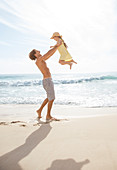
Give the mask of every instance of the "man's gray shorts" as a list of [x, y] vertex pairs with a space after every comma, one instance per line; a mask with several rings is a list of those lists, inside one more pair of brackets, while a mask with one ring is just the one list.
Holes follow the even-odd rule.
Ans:
[[43, 86], [47, 94], [47, 97], [49, 101], [56, 99], [55, 98], [54, 85], [52, 79], [53, 78], [45, 78], [47, 79], [43, 79]]

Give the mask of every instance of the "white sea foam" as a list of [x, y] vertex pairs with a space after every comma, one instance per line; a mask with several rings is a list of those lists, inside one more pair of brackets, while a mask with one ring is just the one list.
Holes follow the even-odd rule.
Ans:
[[[55, 88], [56, 97], [55, 104], [66, 105], [76, 105], [82, 107], [96, 107], [117, 106], [117, 73], [104, 73], [102, 74], [59, 74], [53, 75], [53, 80]], [[0, 104], [35, 104], [42, 103], [46, 96], [46, 94], [42, 86], [42, 76], [40, 75], [0, 75]]]

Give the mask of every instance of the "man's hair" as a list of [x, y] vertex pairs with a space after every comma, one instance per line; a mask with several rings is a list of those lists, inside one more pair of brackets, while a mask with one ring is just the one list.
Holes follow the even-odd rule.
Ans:
[[36, 55], [35, 49], [34, 49], [29, 53], [29, 57], [31, 60], [35, 60], [36, 58], [35, 53]]

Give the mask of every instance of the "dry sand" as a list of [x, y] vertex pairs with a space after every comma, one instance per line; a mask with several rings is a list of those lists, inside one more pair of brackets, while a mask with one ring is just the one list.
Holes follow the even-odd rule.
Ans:
[[[19, 108], [19, 113], [26, 115], [27, 111], [32, 112], [36, 106], [32, 106], [24, 105], [25, 106], [18, 105], [12, 106], [8, 105], [4, 106], [1, 105], [0, 110], [1, 115], [0, 116], [0, 170], [117, 170], [117, 108], [79, 108], [76, 106], [54, 106], [52, 110], [60, 115], [61, 120], [57, 122], [53, 122], [47, 123], [39, 121], [25, 121], [24, 116], [21, 120], [21, 115], [17, 116], [18, 109]], [[8, 119], [8, 112], [14, 114]], [[32, 119], [32, 120], [36, 120], [36, 113]], [[31, 120], [31, 116], [29, 116], [27, 120]], [[53, 115], [57, 117], [57, 114]]]

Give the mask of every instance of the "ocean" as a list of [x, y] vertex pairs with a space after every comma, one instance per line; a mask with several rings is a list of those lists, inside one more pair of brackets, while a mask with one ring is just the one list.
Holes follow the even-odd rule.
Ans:
[[[112, 72], [114, 73], [95, 73], [79, 74], [81, 73], [75, 74], [53, 74], [52, 77], [54, 84], [56, 98], [54, 102], [54, 104], [65, 105], [76, 105], [80, 107], [116, 107], [117, 105], [117, 72]], [[7, 74], [1, 74], [0, 77], [0, 104], [41, 104], [46, 97], [46, 93], [42, 85], [42, 75], [40, 74], [13, 74], [15, 75]]]

